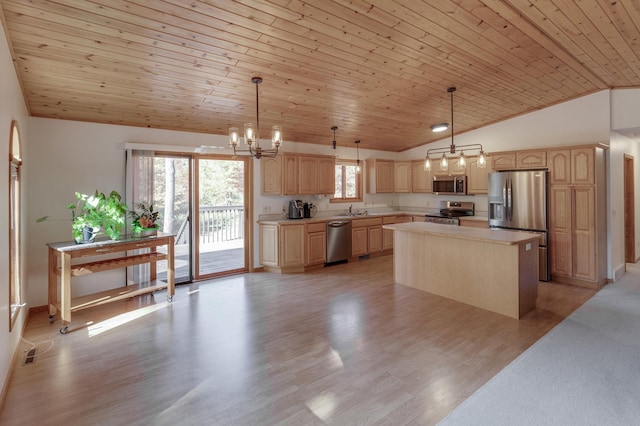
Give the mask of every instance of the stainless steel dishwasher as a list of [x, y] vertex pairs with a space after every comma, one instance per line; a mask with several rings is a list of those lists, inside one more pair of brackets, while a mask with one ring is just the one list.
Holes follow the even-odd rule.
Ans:
[[351, 232], [352, 228], [350, 220], [333, 220], [327, 222], [326, 227], [327, 248], [326, 259], [326, 264], [347, 261], [351, 254], [352, 249], [351, 244], [352, 234]]

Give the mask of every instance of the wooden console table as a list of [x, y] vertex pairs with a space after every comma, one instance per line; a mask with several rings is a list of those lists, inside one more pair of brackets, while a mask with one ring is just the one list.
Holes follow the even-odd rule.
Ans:
[[[156, 236], [144, 237], [125, 236], [118, 240], [107, 240], [84, 244], [77, 244], [73, 241], [53, 243], [48, 243], [48, 291], [49, 319], [52, 324], [57, 311], [61, 312], [62, 326], [59, 333], [66, 334], [71, 320], [71, 312], [152, 292], [167, 288], [167, 300], [171, 302], [175, 293], [174, 248], [174, 235], [159, 232]], [[147, 263], [150, 265], [150, 273], [149, 282], [135, 284], [77, 298], [71, 300], [71, 278], [98, 272]], [[157, 261], [167, 260], [167, 282], [156, 279]], [[126, 251], [149, 249], [145, 254], [126, 255]], [[95, 260], [96, 257], [116, 253], [117, 257], [101, 260]], [[157, 251], [157, 246], [167, 246], [166, 254]], [[60, 276], [60, 301], [58, 297], [57, 276]]]

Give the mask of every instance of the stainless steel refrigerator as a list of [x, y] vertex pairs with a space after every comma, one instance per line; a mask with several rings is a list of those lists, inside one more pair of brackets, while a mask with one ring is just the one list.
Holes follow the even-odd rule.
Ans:
[[534, 232], [540, 234], [539, 247], [539, 281], [549, 281], [548, 254], [547, 244], [548, 240], [548, 181], [547, 172], [538, 170], [532, 171], [526, 171], [490, 172], [488, 197], [489, 205], [489, 227]]

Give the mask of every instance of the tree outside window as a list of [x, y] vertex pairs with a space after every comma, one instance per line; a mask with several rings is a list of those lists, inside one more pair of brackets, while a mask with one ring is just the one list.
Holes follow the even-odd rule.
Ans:
[[356, 174], [356, 162], [351, 160], [341, 160], [336, 161], [335, 170], [335, 192], [331, 202], [358, 202], [362, 201], [362, 174]]

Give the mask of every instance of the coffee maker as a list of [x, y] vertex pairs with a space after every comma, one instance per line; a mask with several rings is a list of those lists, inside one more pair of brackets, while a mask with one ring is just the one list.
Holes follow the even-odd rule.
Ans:
[[315, 212], [313, 203], [311, 203], [305, 202], [303, 205], [303, 214], [304, 218], [311, 218], [312, 216]]
[[303, 212], [303, 204], [301, 200], [290, 200], [289, 205], [288, 219], [301, 219], [304, 217]]

